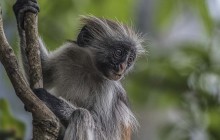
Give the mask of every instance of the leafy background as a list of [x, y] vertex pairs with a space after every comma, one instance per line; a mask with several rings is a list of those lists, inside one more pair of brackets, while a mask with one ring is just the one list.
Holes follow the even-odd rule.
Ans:
[[[123, 82], [132, 103], [134, 111], [140, 123], [140, 127], [133, 137], [133, 139], [142, 140], [220, 140], [220, 111], [219, 107], [220, 91], [220, 51], [219, 47], [220, 41], [220, 34], [219, 30], [220, 26], [220, 0], [114, 0], [56, 0], [50, 1], [39, 0], [41, 10], [39, 14], [39, 31], [41, 36], [46, 43], [49, 49], [52, 50], [63, 44], [65, 40], [75, 38], [80, 27], [79, 22], [79, 15], [93, 15], [118, 20], [135, 27], [137, 31], [143, 33], [146, 41], [145, 46], [148, 53], [141, 57], [136, 65], [135, 70]], [[6, 132], [10, 134], [11, 139], [31, 139], [31, 118], [30, 114], [24, 111], [22, 103], [16, 97], [2, 65], [0, 65], [0, 105], [0, 140]], [[15, 0], [0, 1], [0, 3], [3, 8], [4, 26], [8, 40], [16, 51], [18, 47], [18, 39], [16, 29], [15, 19], [11, 8]]]

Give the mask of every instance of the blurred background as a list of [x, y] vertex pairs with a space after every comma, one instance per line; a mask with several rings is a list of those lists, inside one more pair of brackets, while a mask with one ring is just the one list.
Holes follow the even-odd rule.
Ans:
[[[133, 140], [220, 140], [220, 48], [220, 0], [116, 0], [55, 0], [51, 1], [39, 0], [41, 10], [39, 14], [39, 32], [49, 49], [53, 50], [64, 43], [68, 39], [75, 39], [79, 29], [79, 15], [86, 15], [91, 14], [96, 16], [119, 20], [126, 24], [134, 26], [136, 30], [144, 35], [145, 41], [144, 45], [148, 53], [141, 57], [135, 67], [135, 71], [130, 74], [123, 82], [129, 96], [134, 111], [140, 123], [139, 129], [133, 136]], [[24, 111], [24, 106], [16, 96], [13, 88], [1, 63], [0, 65], [0, 139], [7, 136], [11, 136], [11, 139], [30, 139], [32, 131], [31, 124], [31, 114]], [[18, 47], [18, 38], [15, 18], [12, 11], [12, 6], [16, 0], [1, 0], [0, 3], [3, 9], [4, 27], [7, 38], [16, 51]]]

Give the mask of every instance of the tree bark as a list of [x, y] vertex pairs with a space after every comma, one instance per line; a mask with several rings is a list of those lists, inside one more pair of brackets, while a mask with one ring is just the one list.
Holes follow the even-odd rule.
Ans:
[[[4, 33], [3, 26], [2, 11], [0, 6], [0, 60], [4, 67], [6, 71], [8, 76], [11, 81], [17, 95], [25, 105], [28, 111], [32, 112], [33, 120], [33, 140], [52, 140], [57, 139], [59, 132], [60, 125], [59, 121], [56, 117], [47, 107], [43, 102], [35, 96], [28, 84], [25, 80], [19, 68], [17, 60], [13, 50], [9, 44], [6, 38]], [[39, 60], [39, 52], [37, 48], [38, 42], [36, 39], [37, 34], [36, 29], [37, 31], [37, 25], [36, 21], [37, 16], [33, 14], [28, 14], [25, 18], [25, 23], [26, 28], [25, 29], [27, 33], [27, 45], [30, 47], [28, 52], [30, 53], [29, 60], [30, 68], [32, 69], [32, 73], [31, 77], [32, 81], [32, 88], [42, 87], [42, 83], [41, 66]]]
[[27, 47], [25, 48], [27, 57], [28, 58], [30, 78], [30, 86], [32, 89], [37, 88], [43, 88], [43, 84], [42, 71], [41, 64], [39, 47], [38, 34], [37, 18], [37, 14], [30, 13], [26, 13], [26, 15], [24, 21], [24, 25], [26, 40], [26, 45]]

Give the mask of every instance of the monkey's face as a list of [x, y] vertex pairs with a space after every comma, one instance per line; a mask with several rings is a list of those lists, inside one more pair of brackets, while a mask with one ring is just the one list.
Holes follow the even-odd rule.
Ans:
[[101, 18], [89, 17], [91, 18], [85, 18], [82, 20], [84, 24], [77, 38], [77, 44], [81, 47], [87, 47], [92, 50], [92, 53], [95, 59], [94, 62], [99, 71], [103, 74], [104, 77], [110, 80], [120, 80], [131, 68], [133, 64], [137, 54], [139, 55], [140, 50], [142, 50], [141, 40], [141, 36], [140, 36], [127, 26], [121, 23]]
[[122, 45], [121, 44], [116, 46], [110, 46], [106, 51], [108, 50], [108, 52], [102, 53], [98, 53], [96, 59], [98, 69], [104, 76], [110, 80], [115, 80], [115, 81], [119, 80], [130, 70], [134, 63], [134, 61], [136, 57], [136, 50], [130, 46]]

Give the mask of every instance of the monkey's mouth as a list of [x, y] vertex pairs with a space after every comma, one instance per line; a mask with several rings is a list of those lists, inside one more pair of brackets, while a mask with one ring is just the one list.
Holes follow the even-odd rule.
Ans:
[[123, 75], [121, 74], [120, 74], [113, 72], [114, 75], [121, 77]]
[[110, 72], [110, 75], [107, 77], [111, 80], [116, 80], [114, 81], [120, 80], [123, 75], [122, 73]]

